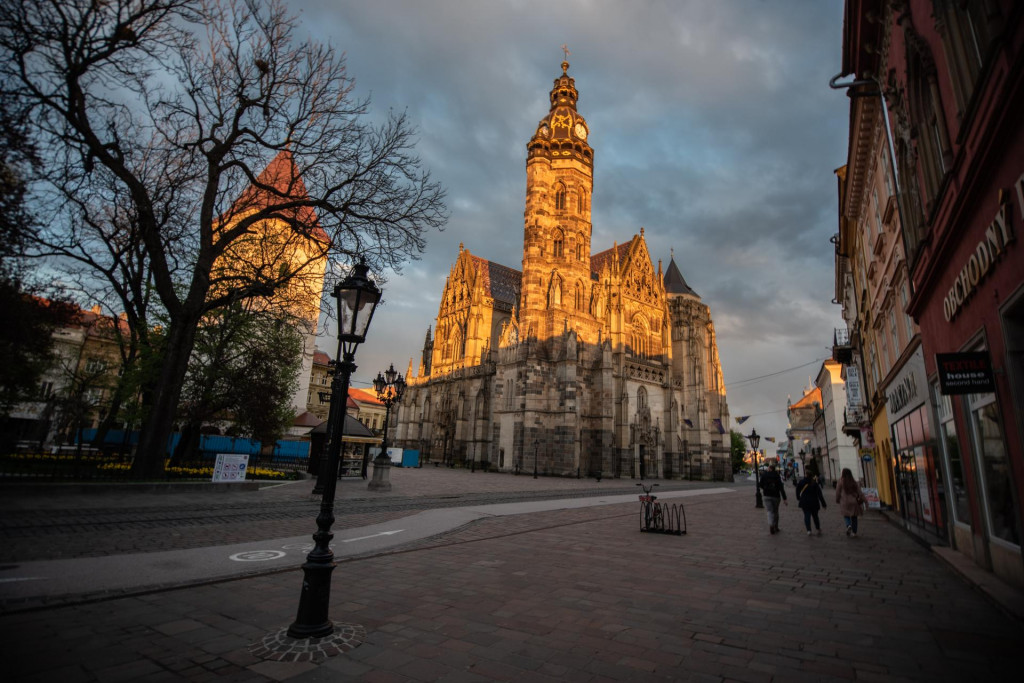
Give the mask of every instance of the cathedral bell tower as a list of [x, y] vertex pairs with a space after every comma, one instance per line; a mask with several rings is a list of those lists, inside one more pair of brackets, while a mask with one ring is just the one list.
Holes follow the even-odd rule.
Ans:
[[562, 61], [562, 75], [555, 79], [550, 95], [550, 111], [539, 123], [528, 144], [523, 263], [520, 309], [520, 331], [544, 340], [570, 329], [578, 330], [586, 340], [596, 335], [597, 322], [590, 310], [594, 284], [591, 279], [591, 201], [593, 186], [593, 151], [587, 141], [589, 132], [587, 123], [577, 110], [578, 93], [573, 78], [568, 75], [569, 62]]

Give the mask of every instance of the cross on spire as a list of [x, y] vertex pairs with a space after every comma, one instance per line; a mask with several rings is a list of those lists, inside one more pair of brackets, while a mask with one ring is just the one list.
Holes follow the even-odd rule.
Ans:
[[561, 47], [564, 53], [565, 57], [566, 60], [571, 53], [567, 46], [567, 44], [563, 44]]

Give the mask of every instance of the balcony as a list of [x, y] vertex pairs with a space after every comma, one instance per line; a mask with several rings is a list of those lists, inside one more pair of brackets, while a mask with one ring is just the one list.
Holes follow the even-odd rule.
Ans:
[[835, 328], [834, 335], [832, 352], [832, 356], [835, 361], [845, 365], [851, 364], [853, 359], [853, 348], [850, 342], [849, 333], [847, 329], [843, 328]]

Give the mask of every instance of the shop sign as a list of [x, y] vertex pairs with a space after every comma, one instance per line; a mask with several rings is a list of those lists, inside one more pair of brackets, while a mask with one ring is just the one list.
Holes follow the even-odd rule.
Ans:
[[925, 390], [927, 386], [922, 347], [919, 346], [885, 389], [887, 417], [891, 425], [920, 405], [925, 400]]
[[859, 378], [859, 373], [856, 365], [850, 365], [845, 367], [846, 375], [845, 385], [848, 405], [858, 407], [862, 406], [861, 390]]
[[985, 351], [979, 352], [968, 352], [936, 354], [936, 360], [939, 376], [940, 392], [944, 395], [950, 395], [988, 393], [995, 391], [993, 374], [989, 354]]
[[[960, 270], [943, 301], [943, 309], [945, 320], [951, 323], [979, 283], [984, 279], [999, 257], [1014, 239], [1008, 203], [1002, 200], [1003, 195], [1000, 191], [1000, 206], [993, 220], [986, 230], [983, 238], [976, 245], [970, 256], [962, 265]], [[1024, 174], [1015, 183], [1022, 216], [1024, 213]]]

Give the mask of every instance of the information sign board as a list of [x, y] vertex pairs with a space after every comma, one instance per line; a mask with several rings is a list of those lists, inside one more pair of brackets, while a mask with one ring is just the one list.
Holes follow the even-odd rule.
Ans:
[[244, 481], [246, 476], [249, 454], [228, 454], [223, 453], [217, 454], [213, 473], [212, 482], [218, 482]]

